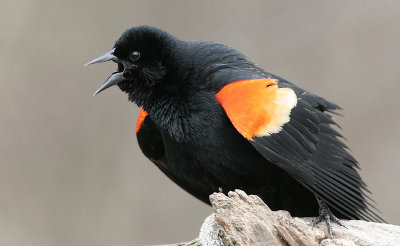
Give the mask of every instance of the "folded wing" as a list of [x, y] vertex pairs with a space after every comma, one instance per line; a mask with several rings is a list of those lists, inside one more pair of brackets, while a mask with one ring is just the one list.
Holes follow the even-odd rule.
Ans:
[[328, 113], [340, 107], [303, 90], [285, 81], [281, 82], [275, 79], [253, 79], [233, 82], [223, 87], [216, 96], [236, 130], [252, 144], [256, 150], [270, 162], [280, 167], [313, 192], [321, 197], [332, 207], [341, 212], [350, 218], [374, 221], [382, 221], [371, 204], [371, 199], [365, 195], [366, 186], [357, 172], [358, 164], [348, 151], [346, 146], [341, 140], [341, 136], [332, 126], [336, 124]]

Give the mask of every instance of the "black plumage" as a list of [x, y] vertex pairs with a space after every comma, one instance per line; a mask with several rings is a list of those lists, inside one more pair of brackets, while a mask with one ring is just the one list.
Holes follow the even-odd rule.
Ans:
[[[359, 165], [348, 151], [331, 115], [340, 109], [337, 105], [306, 91], [283, 79], [263, 70], [237, 51], [220, 43], [200, 41], [182, 41], [156, 27], [138, 26], [127, 30], [116, 42], [113, 50], [89, 64], [111, 60], [118, 62], [118, 68], [96, 93], [115, 84], [128, 94], [129, 100], [135, 103], [148, 114], [140, 124], [137, 134], [139, 145], [145, 155], [152, 161], [170, 178], [184, 189], [199, 199], [208, 203], [208, 196], [212, 193], [221, 190], [226, 193], [237, 188], [259, 196], [274, 210], [285, 209], [295, 216], [318, 216], [318, 205], [315, 195], [326, 203], [339, 218], [360, 219], [375, 221], [382, 221], [372, 204], [372, 200], [365, 194], [369, 192], [357, 171]], [[245, 138], [235, 128], [220, 103], [216, 98], [216, 94], [225, 86], [236, 81], [251, 79], [277, 79], [278, 88], [291, 88], [297, 96], [297, 105], [291, 110], [289, 122], [285, 123], [279, 132], [266, 136], [254, 137], [252, 142]]]

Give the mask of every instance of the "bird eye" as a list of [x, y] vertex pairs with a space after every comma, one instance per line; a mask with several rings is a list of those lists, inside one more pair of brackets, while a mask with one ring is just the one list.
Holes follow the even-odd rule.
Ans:
[[139, 60], [140, 57], [140, 53], [136, 51], [134, 51], [130, 53], [130, 57], [131, 61], [135, 61]]

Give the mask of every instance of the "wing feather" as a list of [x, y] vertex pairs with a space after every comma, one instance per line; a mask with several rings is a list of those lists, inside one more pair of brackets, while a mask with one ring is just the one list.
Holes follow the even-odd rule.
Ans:
[[[332, 126], [338, 126], [330, 114], [341, 107], [322, 98], [305, 91], [286, 81], [278, 81], [279, 88], [291, 88], [297, 97], [297, 103], [290, 111], [290, 120], [284, 124], [278, 132], [263, 136], [254, 135], [249, 142], [254, 146], [256, 150], [270, 162], [280, 167], [313, 192], [321, 197], [333, 208], [350, 218], [374, 221], [384, 221], [378, 214], [379, 212], [373, 205], [373, 200], [365, 194], [369, 191], [357, 171], [358, 163], [349, 152], [347, 146], [343, 142], [343, 136]], [[259, 102], [260, 107], [264, 107], [262, 99], [250, 95], [241, 95], [241, 97], [258, 98]], [[231, 106], [220, 102], [225, 110]], [[245, 115], [253, 112], [240, 112]], [[242, 99], [242, 103], [246, 103], [246, 98]], [[230, 114], [226, 114], [232, 120]], [[255, 110], [254, 112], [263, 112]]]

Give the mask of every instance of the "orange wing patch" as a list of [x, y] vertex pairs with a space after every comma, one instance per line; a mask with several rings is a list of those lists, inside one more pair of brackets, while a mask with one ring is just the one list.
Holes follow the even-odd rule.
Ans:
[[297, 97], [293, 90], [289, 88], [278, 88], [276, 79], [254, 79], [250, 80], [243, 80], [231, 83], [223, 87], [216, 95], [217, 99], [221, 104], [237, 131], [247, 139], [253, 141], [253, 137], [269, 136], [274, 133], [278, 133], [282, 128], [282, 126], [290, 120], [290, 113], [297, 103]]
[[148, 114], [144, 109], [141, 109], [136, 125], [136, 133], [138, 133], [143, 124], [143, 123], [145, 119]]

